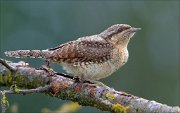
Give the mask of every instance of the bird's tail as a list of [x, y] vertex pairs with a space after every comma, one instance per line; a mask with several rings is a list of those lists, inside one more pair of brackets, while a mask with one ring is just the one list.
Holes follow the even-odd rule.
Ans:
[[51, 54], [51, 51], [45, 50], [17, 50], [15, 51], [6, 51], [5, 54], [6, 56], [19, 58], [23, 58], [27, 57], [32, 58], [39, 58], [48, 59]]

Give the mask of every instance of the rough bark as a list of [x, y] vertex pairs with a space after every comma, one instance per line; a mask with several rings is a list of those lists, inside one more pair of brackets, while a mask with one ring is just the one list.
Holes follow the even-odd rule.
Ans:
[[[22, 94], [37, 93], [45, 93], [49, 95], [50, 96], [65, 100], [70, 100], [76, 102], [77, 102], [81, 105], [86, 106], [92, 106], [104, 111], [108, 111], [114, 113], [180, 113], [180, 109], [177, 105], [177, 107], [173, 107], [153, 101], [152, 101], [135, 96], [126, 93], [121, 91], [117, 91], [99, 82], [92, 83], [86, 82], [87, 83], [78, 82], [71, 77], [65, 76], [62, 74], [56, 73], [51, 70], [37, 69], [34, 68], [24, 64], [23, 62], [15, 63], [8, 61], [6, 61], [7, 65], [6, 66], [1, 64], [2, 62], [0, 64], [0, 87], [4, 86], [9, 87], [13, 84], [13, 78], [16, 82], [16, 85], [20, 88], [32, 89], [28, 93], [26, 90], [19, 90], [18, 92], [12, 91], [5, 91], [6, 94], [19, 94], [24, 93]], [[14, 76], [16, 76], [15, 80]], [[12, 71], [15, 70], [15, 72]]]

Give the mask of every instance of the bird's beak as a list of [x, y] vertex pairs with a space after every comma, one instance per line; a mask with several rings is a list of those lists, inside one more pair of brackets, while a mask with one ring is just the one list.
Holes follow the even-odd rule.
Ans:
[[137, 28], [134, 27], [130, 28], [130, 32], [136, 32], [140, 30], [141, 30], [141, 28]]

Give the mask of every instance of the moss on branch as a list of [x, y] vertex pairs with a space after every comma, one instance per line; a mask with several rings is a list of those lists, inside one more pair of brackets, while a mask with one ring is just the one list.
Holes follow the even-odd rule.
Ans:
[[[28, 89], [33, 88], [37, 88], [29, 91], [23, 90], [18, 91], [23, 93], [27, 92], [27, 94], [35, 92], [36, 93], [40, 92], [43, 93], [43, 92], [49, 95], [50, 96], [65, 100], [70, 100], [76, 102], [77, 102], [81, 105], [86, 106], [90, 106], [95, 107], [101, 110], [113, 112], [111, 113], [145, 113], [149, 112], [164, 113], [180, 113], [180, 108], [178, 107], [173, 107], [153, 101], [148, 100], [128, 94], [124, 92], [119, 92], [105, 85], [99, 84], [94, 84], [77, 82], [69, 77], [63, 76], [62, 75], [55, 72], [53, 76], [46, 70], [33, 68], [27, 65], [25, 66], [20, 63], [14, 63], [7, 61], [7, 65], [11, 66], [12, 68], [17, 70], [16, 75], [16, 85], [20, 88], [24, 88]], [[10, 87], [13, 83], [13, 76], [14, 76], [9, 69], [5, 66], [1, 64], [0, 65], [0, 86], [5, 86]], [[45, 86], [49, 84], [49, 87], [42, 89], [44, 88], [39, 88], [37, 87]], [[16, 93], [17, 95], [17, 92], [12, 92], [12, 90], [9, 94]]]

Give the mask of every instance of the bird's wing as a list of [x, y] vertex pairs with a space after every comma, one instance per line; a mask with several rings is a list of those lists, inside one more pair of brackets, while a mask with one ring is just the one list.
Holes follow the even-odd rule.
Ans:
[[89, 64], [96, 63], [101, 63], [110, 59], [111, 58], [112, 48], [113, 48], [107, 41], [103, 40], [89, 40], [86, 38], [81, 38], [81, 39], [74, 41], [69, 42], [61, 45], [55, 48], [52, 48], [48, 50], [53, 51], [53, 53], [51, 57], [51, 60], [52, 58], [54, 62], [59, 62], [72, 63], [75, 65]]

